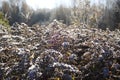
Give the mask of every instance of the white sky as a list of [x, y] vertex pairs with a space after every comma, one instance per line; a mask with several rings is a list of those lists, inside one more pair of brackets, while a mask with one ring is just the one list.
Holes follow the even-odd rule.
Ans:
[[51, 9], [56, 7], [60, 5], [61, 4], [65, 4], [66, 6], [70, 6], [71, 2], [70, 0], [26, 0], [27, 4], [34, 8], [34, 9], [39, 8], [47, 8]]
[[[34, 9], [43, 8], [47, 8], [51, 9], [57, 7], [62, 4], [66, 6], [70, 6], [71, 4], [71, 0], [26, 0], [27, 4], [29, 5]], [[106, 0], [89, 0], [93, 3], [98, 4], [99, 1], [103, 3], [105, 3]]]
[[[47, 8], [51, 9], [57, 7], [62, 4], [66, 6], [70, 6], [71, 4], [71, 0], [26, 0], [27, 4], [32, 7], [32, 8], [36, 10], [36, 9], [41, 8]], [[97, 4], [98, 2], [99, 1], [103, 2], [107, 0], [90, 0], [92, 1], [90, 2]], [[8, 0], [0, 0], [0, 4], [2, 1], [10, 1]], [[1, 7], [1, 3], [0, 5]], [[25, 0], [23, 0], [23, 1], [24, 1]]]

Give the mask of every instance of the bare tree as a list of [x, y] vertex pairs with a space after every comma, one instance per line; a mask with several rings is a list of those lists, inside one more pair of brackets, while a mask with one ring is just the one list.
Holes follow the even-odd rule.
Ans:
[[33, 12], [31, 8], [30, 10], [30, 8], [26, 2], [24, 2], [26, 1], [22, 2], [21, 13], [21, 14], [24, 18], [26, 22], [27, 21], [29, 20], [31, 15], [32, 15]]
[[78, 24], [83, 23], [84, 24], [88, 24], [89, 19], [88, 21], [89, 17], [89, 13], [90, 9], [89, 11], [90, 7], [90, 0], [72, 0], [73, 4], [73, 7], [71, 13], [72, 11], [72, 17], [74, 18], [72, 18], [74, 22]]
[[8, 19], [10, 12], [10, 6], [8, 2], [7, 1], [3, 1], [2, 4], [2, 11], [4, 14], [6, 19], [7, 17]]

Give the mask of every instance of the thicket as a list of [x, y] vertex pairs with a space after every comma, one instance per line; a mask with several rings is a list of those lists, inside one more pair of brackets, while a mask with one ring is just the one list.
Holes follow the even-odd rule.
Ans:
[[9, 0], [9, 2], [5, 1], [2, 2], [2, 5], [1, 10], [4, 14], [6, 19], [10, 20], [9, 21], [10, 26], [11, 25], [16, 22], [20, 23], [23, 22], [31, 26], [35, 24], [44, 24], [48, 22], [50, 22], [54, 19], [60, 20], [64, 21], [62, 22], [68, 25], [71, 24], [75, 24], [79, 25], [83, 24], [88, 26], [91, 27], [96, 27], [104, 29], [109, 28], [112, 30], [117, 29], [115, 28], [120, 29], [120, 0], [106, 0], [106, 4], [101, 3], [101, 0], [99, 1], [99, 5], [93, 4], [92, 6], [90, 0], [71, 0], [73, 4], [72, 4], [71, 8], [70, 6], [69, 8], [62, 5], [56, 8], [51, 10], [47, 9], [42, 9], [34, 10], [30, 7], [28, 5], [24, 0]]

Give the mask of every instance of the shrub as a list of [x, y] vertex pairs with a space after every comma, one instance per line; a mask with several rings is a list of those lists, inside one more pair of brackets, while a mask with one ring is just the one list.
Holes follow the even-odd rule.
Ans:
[[1, 11], [0, 14], [0, 24], [4, 26], [5, 26], [5, 27], [8, 31], [10, 28], [9, 21], [5, 18], [3, 13]]

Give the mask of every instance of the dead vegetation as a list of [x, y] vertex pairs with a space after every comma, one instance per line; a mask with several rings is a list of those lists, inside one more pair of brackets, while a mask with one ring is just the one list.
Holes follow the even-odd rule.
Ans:
[[73, 25], [68, 26], [56, 20], [53, 21], [53, 22], [46, 26], [45, 25], [41, 25], [41, 26], [37, 25], [30, 27], [26, 24], [25, 23], [19, 24], [17, 23], [13, 25], [15, 26], [11, 26], [11, 32], [8, 33], [5, 29], [4, 31], [4, 26], [1, 25], [0, 38], [0, 69], [0, 77], [2, 80], [11, 79], [21, 79], [25, 80], [27, 79], [31, 80], [35, 79], [35, 80], [39, 79], [46, 80], [58, 78], [64, 80], [65, 77], [69, 78], [71, 77], [75, 79], [73, 80], [85, 80], [89, 79], [94, 80], [98, 80], [109, 79], [118, 80], [120, 79], [119, 74], [120, 76], [120, 59], [119, 61], [120, 55], [120, 43], [119, 45], [120, 39], [120, 31], [118, 30], [114, 31], [110, 31], [108, 28], [106, 31], [100, 29], [92, 28], [88, 26], [81, 25], [80, 27]]

